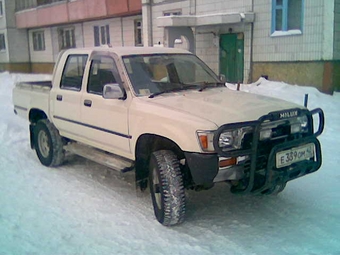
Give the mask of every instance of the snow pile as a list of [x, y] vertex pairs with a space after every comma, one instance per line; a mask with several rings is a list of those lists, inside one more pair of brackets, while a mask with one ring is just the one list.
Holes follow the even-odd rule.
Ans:
[[[121, 176], [99, 165], [76, 156], [74, 156], [60, 168], [45, 168], [39, 162], [34, 152], [29, 148], [28, 123], [14, 115], [11, 100], [11, 92], [16, 81], [48, 79], [51, 76], [0, 73], [0, 237], [0, 255], [25, 254], [49, 255], [60, 254], [99, 254], [234, 254], [273, 254], [277, 255], [296, 254], [340, 254], [340, 176], [338, 168], [340, 164], [340, 116], [337, 111], [340, 107], [340, 94], [325, 95], [310, 87], [303, 87], [262, 80], [254, 84], [240, 86], [245, 91], [284, 99], [303, 105], [304, 94], [309, 94], [309, 110], [319, 106], [325, 111], [326, 127], [324, 134], [320, 138], [323, 150], [323, 166], [318, 172], [291, 182], [279, 196], [239, 196], [228, 193], [229, 187], [222, 183], [208, 191], [200, 192], [188, 191], [187, 219], [184, 224], [171, 228], [162, 227], [154, 218], [149, 194], [136, 193], [132, 175]], [[235, 89], [230, 83], [228, 87]]]

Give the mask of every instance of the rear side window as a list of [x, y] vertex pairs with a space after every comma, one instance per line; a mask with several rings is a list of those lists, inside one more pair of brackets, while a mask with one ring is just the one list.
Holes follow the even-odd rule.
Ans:
[[88, 56], [86, 55], [69, 55], [66, 61], [65, 68], [64, 68], [61, 80], [61, 84], [60, 85], [61, 89], [65, 89], [79, 91], [81, 90], [81, 88], [84, 72], [86, 63]]

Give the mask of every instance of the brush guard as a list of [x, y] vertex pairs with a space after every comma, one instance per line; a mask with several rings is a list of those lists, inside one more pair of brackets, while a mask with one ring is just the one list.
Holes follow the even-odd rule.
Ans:
[[[216, 132], [214, 138], [214, 147], [219, 156], [228, 157], [249, 156], [249, 163], [245, 169], [246, 177], [241, 180], [239, 185], [231, 188], [232, 193], [270, 193], [285, 186], [287, 182], [318, 170], [322, 163], [321, 147], [317, 137], [323, 132], [325, 120], [323, 111], [319, 108], [309, 111], [306, 109], [295, 109], [272, 112], [267, 115], [263, 116], [256, 121], [227, 124], [220, 127]], [[301, 137], [295, 137], [291, 134], [284, 139], [286, 140], [280, 142], [274, 141], [269, 153], [265, 155], [261, 155], [261, 146], [267, 146], [260, 139], [261, 126], [265, 122], [289, 119], [292, 116], [285, 117], [288, 112], [296, 113], [295, 117], [306, 115], [308, 119], [308, 132], [304, 134], [299, 134]], [[235, 129], [249, 126], [253, 127], [253, 133], [250, 148], [246, 149], [231, 150], [227, 151], [219, 146], [219, 138], [221, 134], [227, 130]], [[314, 155], [313, 159], [299, 161], [283, 167], [277, 168], [276, 163], [276, 157], [277, 153], [308, 144], [314, 144]], [[318, 117], [318, 127], [316, 132], [314, 132], [313, 121], [314, 116]], [[265, 162], [261, 162], [265, 156]]]

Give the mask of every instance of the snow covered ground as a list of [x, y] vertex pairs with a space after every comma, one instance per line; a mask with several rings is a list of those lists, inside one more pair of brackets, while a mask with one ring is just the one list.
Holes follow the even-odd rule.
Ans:
[[[325, 95], [310, 87], [295, 86], [263, 80], [251, 85], [244, 85], [240, 88], [251, 93], [263, 94], [303, 104], [304, 94], [309, 93], [309, 110], [320, 106], [325, 111], [326, 121], [325, 131], [320, 138], [323, 150], [323, 166], [318, 172], [289, 183], [284, 191], [278, 196], [240, 196], [231, 194], [227, 185], [219, 184], [209, 191], [198, 192], [188, 191], [187, 218], [184, 224], [170, 228], [163, 227], [155, 220], [149, 195], [136, 192], [132, 175], [121, 176], [95, 163], [74, 156], [60, 168], [46, 168], [40, 164], [34, 152], [29, 148], [28, 131], [28, 122], [14, 115], [11, 100], [11, 91], [16, 81], [25, 80], [48, 79], [50, 76], [0, 73], [0, 255], [22, 255], [100, 254], [225, 254], [282, 255], [286, 254], [333, 255], [340, 255], [340, 113], [340, 94]], [[235, 89], [233, 85], [228, 85], [231, 89]]]

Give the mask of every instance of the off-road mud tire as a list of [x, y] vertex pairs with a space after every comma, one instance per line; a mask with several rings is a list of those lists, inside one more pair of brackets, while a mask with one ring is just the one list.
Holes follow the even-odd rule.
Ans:
[[46, 119], [42, 119], [44, 120], [39, 120], [35, 126], [33, 131], [34, 135], [33, 140], [34, 138], [34, 146], [38, 157], [41, 163], [46, 166], [51, 167], [56, 167], [62, 164], [64, 160], [65, 154], [63, 148], [63, 141], [61, 136], [60, 136], [58, 131], [53, 124]]
[[170, 226], [182, 223], [184, 221], [186, 205], [185, 204], [185, 192], [183, 183], [183, 179], [180, 168], [179, 161], [174, 153], [168, 150], [160, 150], [152, 153], [150, 160], [149, 175], [150, 191], [154, 209], [155, 216], [160, 223], [165, 226]]

